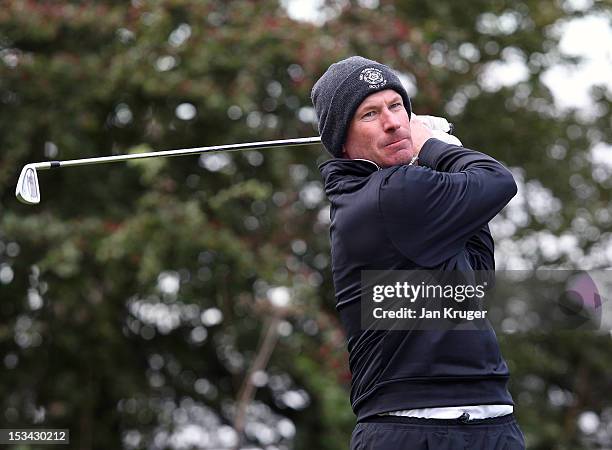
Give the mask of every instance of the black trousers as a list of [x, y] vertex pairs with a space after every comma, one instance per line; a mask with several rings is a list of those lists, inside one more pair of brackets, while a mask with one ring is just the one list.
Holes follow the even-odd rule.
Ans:
[[428, 419], [388, 416], [378, 416], [366, 419], [357, 424], [352, 434], [350, 450], [357, 450], [525, 450], [524, 437], [517, 423], [513, 414], [504, 416], [487, 419], [472, 420], [460, 419]]

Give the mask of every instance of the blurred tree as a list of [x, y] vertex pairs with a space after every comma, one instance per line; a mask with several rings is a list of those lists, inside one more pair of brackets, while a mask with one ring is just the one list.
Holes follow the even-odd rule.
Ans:
[[[41, 172], [42, 203], [34, 208], [17, 204], [12, 194], [19, 170], [26, 162], [311, 135], [316, 133], [309, 94], [312, 83], [332, 62], [356, 53], [396, 67], [412, 86], [416, 112], [450, 116], [465, 145], [488, 152], [514, 168], [522, 193], [493, 226], [502, 255], [500, 267], [519, 268], [546, 266], [592, 268], [609, 266], [604, 247], [610, 241], [609, 170], [593, 164], [589, 148], [599, 142], [610, 142], [610, 93], [603, 87], [594, 91], [595, 115], [583, 118], [577, 111], [559, 112], [540, 76], [550, 66], [566, 59], [558, 50], [554, 24], [585, 13], [558, 1], [394, 2], [326, 2], [338, 14], [320, 27], [291, 20], [279, 2], [167, 0], [120, 2], [42, 2], [4, 0], [0, 9], [0, 180], [0, 350], [4, 369], [0, 374], [0, 427], [70, 427], [73, 448], [236, 448], [240, 442], [298, 449], [346, 447], [355, 420], [348, 403], [348, 374], [343, 336], [335, 316], [329, 267], [328, 214], [316, 165], [326, 158], [318, 149], [256, 151]], [[605, 362], [612, 356], [609, 337], [563, 333], [499, 337], [513, 373], [512, 390], [530, 448], [605, 448], [596, 432], [586, 435], [578, 420], [598, 420], [601, 437], [612, 419], [609, 396], [612, 380]], [[526, 63], [527, 73], [520, 82], [500, 85], [490, 73], [517, 61]], [[244, 412], [244, 436], [233, 431], [238, 402], [247, 382], [258, 388]], [[264, 340], [272, 322], [277, 332], [265, 370], [250, 371]], [[604, 2], [593, 2], [588, 11], [604, 10]]]

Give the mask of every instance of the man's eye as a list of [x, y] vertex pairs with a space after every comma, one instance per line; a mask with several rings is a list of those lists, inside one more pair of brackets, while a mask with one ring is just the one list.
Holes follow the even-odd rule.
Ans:
[[392, 104], [390, 108], [392, 109], [396, 109], [403, 106], [403, 104], [399, 102], [397, 103]]
[[362, 118], [371, 118], [375, 116], [375, 111], [370, 111], [363, 114]]

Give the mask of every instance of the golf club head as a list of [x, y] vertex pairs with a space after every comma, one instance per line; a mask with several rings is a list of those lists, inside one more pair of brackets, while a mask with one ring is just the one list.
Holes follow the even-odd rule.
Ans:
[[22, 170], [20, 174], [16, 189], [16, 196], [18, 200], [26, 204], [38, 204], [40, 201], [40, 193], [36, 167], [31, 164], [27, 164]]

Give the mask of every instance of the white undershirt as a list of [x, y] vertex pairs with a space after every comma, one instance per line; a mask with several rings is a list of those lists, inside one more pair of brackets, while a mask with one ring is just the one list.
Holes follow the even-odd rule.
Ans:
[[469, 414], [469, 419], [483, 419], [507, 415], [513, 413], [513, 405], [475, 405], [471, 406], [461, 406], [445, 407], [429, 408], [395, 411], [379, 414], [386, 415], [421, 418], [434, 419], [455, 419], [459, 417], [464, 413]]

